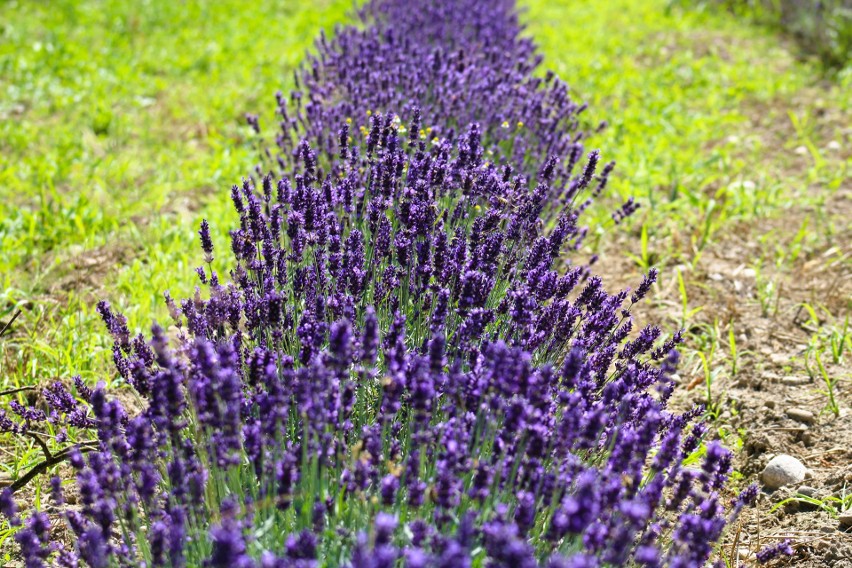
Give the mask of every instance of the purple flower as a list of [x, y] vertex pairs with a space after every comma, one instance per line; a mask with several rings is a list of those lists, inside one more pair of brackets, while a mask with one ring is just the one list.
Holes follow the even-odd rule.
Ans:
[[211, 236], [209, 224], [205, 218], [201, 223], [199, 233], [202, 249], [205, 255], [205, 262], [210, 263], [213, 261], [213, 244]]
[[[130, 335], [127, 320], [104, 302], [97, 307], [112, 337], [115, 370], [139, 394], [139, 412], [126, 412], [103, 386], [90, 390], [77, 380], [77, 399], [58, 383], [45, 390], [45, 404], [29, 407], [14, 401], [0, 418], [0, 429], [22, 435], [42, 425], [90, 429], [98, 446], [68, 453], [77, 475], [80, 509], [66, 514], [81, 561], [93, 566], [149, 564], [155, 566], [314, 567], [327, 561], [362, 567], [487, 565], [497, 567], [705, 564], [729, 519], [717, 496], [731, 472], [730, 453], [712, 442], [698, 471], [682, 465], [699, 448], [707, 428], [694, 426], [701, 409], [674, 415], [667, 407], [682, 332], [662, 342], [662, 329], [650, 326], [635, 333], [630, 308], [647, 294], [658, 274], [652, 269], [635, 291], [608, 291], [602, 280], [574, 258], [588, 232], [580, 217], [605, 186], [613, 164], [600, 168], [601, 153], [584, 149], [579, 116], [586, 107], [571, 100], [566, 83], [535, 71], [541, 63], [511, 1], [427, 0], [415, 10], [402, 0], [371, 0], [358, 11], [359, 22], [321, 39], [296, 77], [296, 91], [276, 96], [280, 131], [252, 174], [230, 190], [238, 222], [232, 229], [229, 282], [205, 266], [197, 272], [206, 286], [178, 302], [166, 297], [177, 338], [154, 326], [150, 341]], [[52, 546], [36, 513], [19, 533], [22, 551], [37, 564]], [[204, 219], [198, 232], [206, 263], [214, 259], [209, 224]], [[617, 222], [637, 209], [630, 200], [613, 214]], [[8, 495], [3, 494], [3, 510], [18, 518]], [[558, 548], [573, 555], [548, 557]]]
[[257, 564], [247, 555], [245, 540], [238, 524], [227, 520], [221, 525], [213, 528], [210, 533], [212, 548], [210, 555], [204, 562], [205, 568], [250, 568]]
[[734, 499], [733, 506], [736, 509], [740, 509], [745, 506], [753, 505], [756, 501], [759, 493], [759, 484], [753, 483], [745, 489]]
[[377, 546], [389, 544], [396, 529], [398, 522], [396, 516], [385, 513], [379, 513], [376, 518], [374, 526], [375, 528], [375, 542]]
[[382, 479], [381, 486], [381, 495], [383, 504], [388, 506], [393, 505], [399, 485], [399, 481], [397, 477], [393, 475], [387, 475]]
[[296, 535], [290, 535], [287, 540], [286, 547], [288, 558], [295, 560], [315, 560], [317, 557], [317, 540], [314, 534], [308, 531], [303, 531]]
[[0, 494], [0, 511], [7, 519], [12, 526], [20, 526], [21, 522], [18, 513], [17, 507], [11, 489], [5, 488]]
[[658, 276], [658, 270], [655, 268], [651, 268], [647, 274], [643, 278], [643, 280], [631, 297], [631, 303], [637, 303], [646, 296], [656, 281]]
[[767, 546], [761, 550], [756, 554], [756, 558], [759, 564], [765, 564], [778, 557], [783, 555], [790, 556], [794, 555], [794, 551], [790, 544], [790, 540], [784, 540], [776, 544]]

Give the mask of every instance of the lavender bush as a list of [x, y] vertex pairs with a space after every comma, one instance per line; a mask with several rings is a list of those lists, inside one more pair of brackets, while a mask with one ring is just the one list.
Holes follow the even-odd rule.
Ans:
[[[413, 138], [453, 140], [474, 122], [481, 125], [487, 161], [506, 160], [531, 178], [545, 162], [554, 170], [551, 183], [561, 189], [583, 154], [583, 132], [578, 130], [585, 105], [572, 101], [567, 85], [549, 72], [544, 78], [533, 76], [542, 59], [530, 38], [523, 38], [513, 0], [486, 2], [467, 0], [419, 3], [416, 10], [408, 3], [397, 0], [371, 0], [358, 13], [362, 25], [340, 28], [331, 41], [321, 35], [315, 50], [295, 77], [298, 88], [287, 98], [280, 94], [276, 97], [280, 120], [276, 157], [270, 168], [286, 172], [298, 142], [305, 137], [320, 156], [336, 157], [339, 146], [337, 127], [347, 121], [353, 135], [367, 137], [371, 113], [399, 112], [405, 122], [413, 122]], [[431, 128], [420, 129], [421, 119], [413, 119], [414, 108], [422, 112], [422, 122]], [[255, 129], [260, 129], [256, 117], [249, 117]], [[554, 163], [547, 162], [553, 157], [560, 158]]]
[[[22, 521], [8, 490], [0, 500], [28, 566], [199, 566], [220, 567], [349, 566], [704, 566], [730, 517], [756, 495], [752, 488], [728, 508], [718, 496], [731, 470], [731, 454], [716, 443], [701, 444], [706, 433], [698, 407], [680, 415], [667, 410], [680, 333], [666, 339], [655, 326], [634, 332], [630, 308], [648, 293], [657, 275], [652, 270], [634, 291], [606, 292], [601, 280], [563, 256], [583, 243], [580, 213], [605, 186], [611, 166], [600, 168], [597, 151], [582, 159], [574, 105], [559, 81], [531, 78], [537, 62], [531, 42], [522, 39], [512, 3], [431, 2], [418, 14], [402, 2], [384, 0], [367, 4], [360, 27], [340, 30], [309, 64], [293, 109], [279, 105], [285, 117], [275, 169], [231, 189], [240, 224], [230, 235], [234, 264], [226, 284], [210, 268], [215, 251], [207, 222], [199, 231], [204, 258], [197, 295], [179, 302], [166, 297], [179, 336], [172, 346], [159, 326], [149, 340], [131, 335], [125, 319], [103, 302], [98, 308], [115, 340], [115, 367], [145, 403], [142, 411], [131, 416], [100, 386], [91, 391], [78, 380], [75, 397], [59, 382], [48, 390], [47, 410], [14, 405], [0, 417], [0, 429], [26, 435], [46, 425], [94, 431], [97, 441], [69, 449], [81, 506], [63, 508], [71, 546], [51, 538], [48, 517], [36, 511]], [[53, 479], [53, 501], [64, 502], [61, 480]], [[469, 24], [457, 27], [460, 6], [470, 8]], [[618, 221], [636, 207], [629, 202], [613, 215]], [[402, 121], [392, 110], [397, 104], [411, 118]], [[527, 125], [507, 133], [502, 123]]]

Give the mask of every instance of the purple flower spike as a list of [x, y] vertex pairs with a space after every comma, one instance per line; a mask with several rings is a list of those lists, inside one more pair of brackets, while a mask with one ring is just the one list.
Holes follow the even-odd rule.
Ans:
[[756, 558], [759, 564], [765, 564], [781, 556], [792, 556], [794, 552], [789, 540], [785, 540], [776, 544], [767, 546], [756, 554]]
[[210, 263], [213, 261], [213, 244], [210, 232], [210, 228], [207, 220], [205, 218], [201, 223], [199, 234], [201, 242], [201, 246], [205, 256], [204, 257], [205, 262]]

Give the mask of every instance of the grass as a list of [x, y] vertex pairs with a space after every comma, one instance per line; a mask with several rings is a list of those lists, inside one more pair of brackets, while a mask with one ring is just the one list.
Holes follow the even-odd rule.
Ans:
[[[273, 92], [289, 88], [291, 72], [319, 30], [342, 20], [352, 1], [266, 2], [247, 10], [243, 2], [68, 1], [3, 3], [0, 29], [0, 328], [18, 307], [24, 309], [11, 336], [4, 337], [0, 362], [0, 391], [80, 374], [90, 382], [112, 379], [110, 345], [93, 305], [103, 297], [127, 315], [132, 329], [146, 330], [153, 320], [167, 321], [162, 292], [181, 298], [192, 294], [195, 266], [202, 262], [194, 231], [203, 216], [211, 221], [218, 251], [227, 250], [226, 232], [232, 224], [227, 188], [253, 166], [256, 150], [242, 115], [262, 110], [261, 124], [270, 125]], [[841, 191], [850, 161], [828, 143], [844, 141], [843, 121], [827, 126], [822, 114], [852, 106], [852, 73], [839, 73], [837, 83], [822, 84], [816, 63], [796, 60], [778, 38], [762, 28], [710, 11], [667, 10], [666, 0], [524, 0], [529, 31], [541, 45], [547, 66], [559, 73], [590, 106], [589, 124], [605, 119], [611, 125], [591, 143], [620, 164], [610, 187], [615, 197], [592, 211], [603, 224], [615, 202], [634, 195], [644, 206], [627, 229], [635, 233], [632, 253], [638, 271], [657, 264], [682, 279], [678, 318], [690, 319], [702, 310], [688, 290], [691, 274], [706, 249], [740, 225], [782, 215], [791, 208], [809, 208], [809, 220], [793, 229], [796, 246], [772, 249], [768, 238], [760, 262], [784, 266], [837, 238], [837, 228], [826, 211], [826, 202]], [[3, 470], [12, 477], [39, 457], [34, 447], [22, 446], [3, 455]], [[709, 399], [716, 401], [714, 360], [702, 351], [683, 365], [700, 367]], [[718, 322], [692, 331], [696, 343], [719, 343]], [[607, 239], [600, 228], [592, 248], [603, 249]], [[774, 309], [778, 291], [773, 288], [766, 310]], [[737, 361], [735, 339], [730, 335], [731, 360]], [[222, 274], [227, 266], [219, 257], [214, 266]]]
[[[687, 341], [681, 370], [688, 375], [688, 390], [704, 384], [711, 417], [717, 418], [725, 406], [719, 378], [734, 378], [745, 354], [750, 366], [765, 364], [753, 350], [737, 346], [733, 331], [728, 332], [729, 356], [716, 358], [720, 325], [732, 329], [746, 301], [759, 306], [759, 317], [774, 320], [790, 298], [784, 286], [804, 264], [815, 262], [848, 271], [852, 257], [847, 242], [837, 238], [847, 221], [833, 209], [849, 188], [848, 114], [834, 114], [852, 107], [852, 68], [836, 73], [834, 82], [828, 82], [817, 59], [800, 60], [798, 48], [764, 28], [713, 10], [666, 9], [672, 2], [616, 0], [610, 2], [526, 0], [529, 33], [541, 44], [546, 64], [570, 83], [577, 98], [590, 104], [590, 125], [606, 118], [610, 126], [591, 143], [619, 165], [608, 189], [616, 196], [594, 209], [600, 239], [592, 245], [607, 255], [632, 258], [634, 273], [658, 265], [669, 292], [659, 294], [656, 311], [670, 313], [664, 328], [687, 327]], [[726, 292], [727, 311], [719, 322], [719, 309], [706, 301], [724, 288], [708, 281], [705, 252], [730, 242], [733, 235], [756, 245], [754, 254], [741, 259], [755, 284], [748, 300]], [[605, 220], [614, 204], [633, 195], [644, 206], [628, 226], [632, 236], [613, 239]], [[834, 317], [841, 320], [852, 308], [848, 299], [834, 301]], [[843, 331], [835, 332], [834, 351], [841, 351]], [[611, 277], [623, 274], [623, 264], [616, 262]]]
[[[167, 317], [161, 294], [168, 289], [178, 298], [193, 293], [192, 269], [198, 262], [195, 229], [203, 216], [215, 226], [219, 251], [226, 250], [227, 230], [232, 224], [227, 188], [249, 171], [258, 156], [243, 114], [260, 110], [263, 124], [272, 125], [275, 90], [289, 91], [292, 73], [322, 27], [328, 30], [351, 9], [352, 0], [321, 0], [311, 3], [272, 1], [251, 8], [235, 0], [211, 2], [68, 1], [47, 2], [4, 2], [0, 8], [0, 276], [0, 322], [7, 322], [18, 307], [23, 309], [12, 334], [4, 338], [0, 360], [0, 390], [46, 382], [80, 373], [87, 381], [112, 380], [110, 342], [94, 308], [98, 299], [107, 299], [130, 318], [131, 328], [144, 330]], [[10, 473], [30, 459], [9, 460], [3, 456], [4, 469]]]
[[696, 9], [719, 10], [727, 10], [733, 17], [747, 18], [758, 24], [767, 26], [797, 42], [802, 51], [818, 58], [828, 76], [837, 71], [842, 72], [852, 56], [852, 6], [845, 0], [675, 0], [671, 0], [672, 5], [688, 5]]
[[246, 112], [270, 108], [274, 91], [289, 88], [291, 71], [321, 28], [341, 19], [349, 3], [326, 1], [309, 5], [271, 2], [254, 11], [243, 10], [240, 2], [191, 3], [185, 7], [169, 2], [6, 3], [0, 31], [0, 119], [0, 218], [2, 309], [7, 312], [16, 304], [29, 306], [27, 328], [51, 329], [49, 343], [36, 345], [54, 361], [48, 366], [29, 360], [30, 380], [53, 373], [65, 376], [71, 363], [83, 362], [81, 372], [90, 368], [81, 352], [88, 351], [87, 337], [105, 335], [92, 323], [93, 299], [104, 295], [127, 310], [135, 326], [146, 326], [158, 313], [162, 291], [191, 292], [187, 276], [196, 263], [192, 229], [203, 215], [213, 218], [223, 233], [227, 225], [226, 187], [250, 169], [256, 155], [242, 117]]
[[[668, 3], [661, 0], [614, 0], [610, 2], [527, 0], [529, 32], [541, 44], [546, 64], [572, 85], [577, 96], [590, 104], [591, 124], [605, 118], [611, 126], [593, 142], [602, 148], [605, 159], [615, 159], [620, 165], [611, 190], [624, 199], [634, 195], [643, 205], [651, 243], [675, 236], [681, 246], [669, 251], [657, 251], [675, 260], [692, 260], [731, 223], [774, 214], [805, 199], [817, 202], [838, 191], [848, 173], [849, 160], [827, 159], [829, 150], [816, 146], [813, 117], [825, 108], [848, 108], [852, 103], [852, 80], [819, 85], [820, 98], [802, 100], [820, 78], [817, 62], [798, 62], [775, 35], [721, 13], [665, 9]], [[753, 122], [761, 117], [770, 120], [785, 133], [793, 129], [794, 135], [778, 141], [754, 133]], [[843, 141], [845, 125], [836, 123], [831, 132], [819, 132], [821, 139]], [[815, 195], [806, 195], [812, 183], [825, 189]], [[801, 166], [797, 149], [805, 147], [807, 162]], [[790, 170], [796, 170], [796, 179], [789, 179]]]

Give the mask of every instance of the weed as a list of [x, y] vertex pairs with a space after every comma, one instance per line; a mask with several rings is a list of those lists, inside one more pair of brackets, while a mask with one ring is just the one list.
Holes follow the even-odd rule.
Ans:
[[738, 353], [733, 321], [729, 324], [728, 335], [728, 341], [731, 360], [731, 376], [735, 377], [737, 373], [738, 357]]
[[768, 277], [763, 270], [763, 261], [759, 260], [753, 266], [755, 273], [755, 285], [757, 297], [761, 308], [761, 313], [763, 317], [773, 317], [777, 314], [780, 298], [780, 287], [773, 279]]
[[824, 366], [820, 355], [820, 351], [816, 351], [814, 354], [817, 365], [822, 379], [827, 390], [822, 391], [828, 398], [828, 402], [825, 408], [837, 417], [839, 416], [840, 412], [839, 406], [836, 397], [835, 392], [837, 384], [837, 379], [829, 375]]
[[846, 511], [852, 507], [852, 493], [847, 493], [844, 486], [840, 496], [829, 495], [824, 497], [815, 497], [800, 493], [779, 502], [770, 509], [771, 513], [791, 503], [803, 503], [815, 507], [828, 513], [831, 517], [835, 518], [841, 513]]
[[845, 349], [852, 347], [852, 337], [849, 333], [849, 316], [847, 315], [844, 321], [843, 327], [839, 329], [834, 328], [829, 331], [828, 341], [832, 358], [834, 364], [842, 363]]
[[640, 254], [638, 255], [628, 252], [628, 256], [634, 260], [642, 272], [647, 272], [656, 264], [656, 256], [649, 249], [648, 224], [643, 222], [640, 235]]
[[678, 268], [676, 271], [681, 299], [681, 304], [682, 310], [680, 326], [685, 329], [688, 320], [705, 308], [701, 306], [689, 309], [689, 300], [686, 286], [681, 269]]

